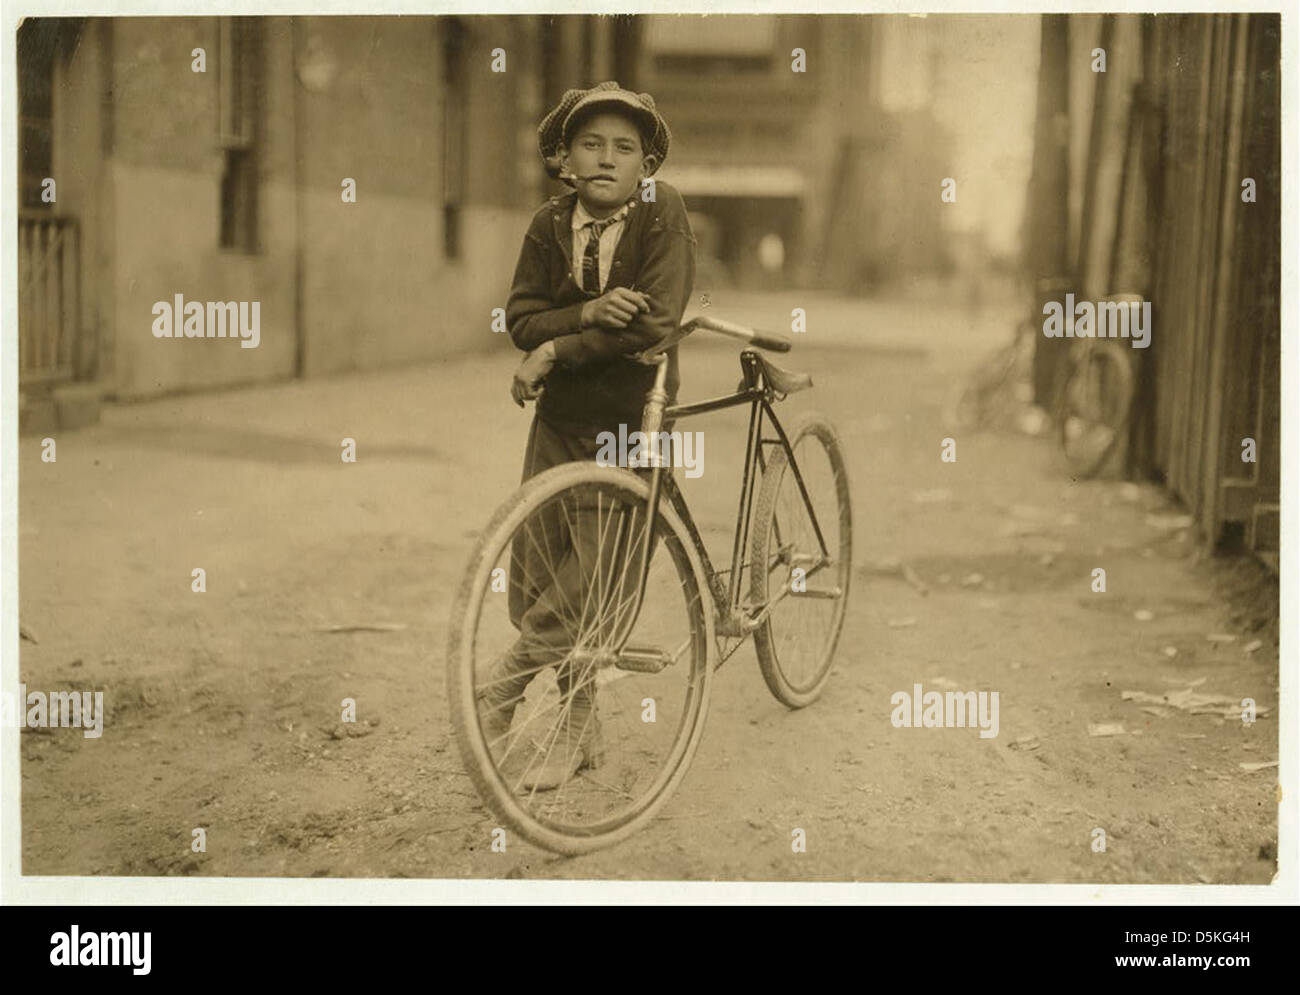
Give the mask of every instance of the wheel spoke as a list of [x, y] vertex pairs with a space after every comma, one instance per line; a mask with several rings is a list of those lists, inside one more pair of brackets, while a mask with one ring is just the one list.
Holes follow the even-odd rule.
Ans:
[[767, 567], [751, 579], [752, 603], [759, 625], [755, 634], [760, 663], [769, 686], [781, 701], [796, 707], [809, 703], [819, 693], [829, 669], [844, 615], [850, 568], [847, 495], [844, 491], [842, 454], [834, 447], [832, 431], [810, 419], [804, 426], [788, 435], [804, 489], [783, 452], [771, 461], [760, 501], [760, 514], [754, 539], [753, 559]]
[[[653, 813], [677, 781], [697, 738], [710, 674], [702, 573], [688, 554], [689, 534], [665, 501], [655, 522], [651, 560], [641, 592], [642, 554], [651, 525], [645, 512], [646, 488], [637, 478], [573, 463], [538, 476], [517, 491], [519, 510], [482, 541], [485, 566], [470, 566], [476, 577], [504, 567], [510, 579], [508, 596], [486, 590], [471, 601], [474, 630], [459, 642], [470, 649], [451, 664], [470, 674], [479, 716], [457, 723], [457, 734], [470, 742], [461, 749], [478, 767], [476, 782], [491, 809], [528, 839], [569, 852], [587, 849]], [[616, 646], [640, 646], [641, 666], [617, 670]]]

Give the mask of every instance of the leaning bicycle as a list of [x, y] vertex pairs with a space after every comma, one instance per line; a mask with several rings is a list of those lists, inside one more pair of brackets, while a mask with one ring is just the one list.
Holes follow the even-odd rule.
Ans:
[[[1070, 468], [1077, 477], [1086, 479], [1096, 476], [1119, 446], [1129, 427], [1135, 391], [1135, 380], [1128, 349], [1112, 338], [1075, 338], [1061, 372], [1056, 416], [1061, 449]], [[1142, 297], [1130, 294], [1119, 294], [1104, 298], [1101, 303], [1113, 303], [1135, 312], [1142, 306]]]
[[[506, 825], [537, 846], [568, 855], [589, 852], [626, 839], [659, 811], [680, 782], [701, 740], [715, 670], [752, 636], [761, 672], [775, 698], [797, 709], [817, 700], [828, 681], [845, 614], [851, 574], [852, 528], [847, 464], [836, 431], [822, 415], [806, 414], [787, 430], [773, 410], [777, 401], [812, 386], [811, 377], [779, 368], [756, 350], [789, 351], [790, 340], [716, 319], [697, 318], [638, 359], [658, 368], [643, 411], [642, 431], [648, 440], [691, 417], [734, 407], [749, 407], [749, 421], [729, 566], [716, 569], [662, 449], [652, 445], [638, 470], [581, 462], [555, 467], [527, 481], [498, 509], [476, 543], [450, 621], [448, 669], [452, 721], [463, 764], [488, 808]], [[724, 397], [668, 406], [665, 350], [699, 329], [743, 340], [740, 387]], [[514, 702], [507, 729], [485, 718], [496, 664], [505, 652], [527, 662], [527, 685]], [[576, 739], [584, 744], [587, 760], [575, 777], [550, 790], [538, 789], [535, 771]], [[543, 631], [520, 631], [518, 604], [548, 599], [550, 625]], [[526, 591], [511, 575], [512, 557], [530, 557]], [[590, 742], [590, 725], [599, 721], [599, 748]]]

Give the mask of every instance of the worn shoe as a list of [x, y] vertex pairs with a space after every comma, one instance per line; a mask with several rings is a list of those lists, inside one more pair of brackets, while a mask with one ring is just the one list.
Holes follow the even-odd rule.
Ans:
[[598, 768], [604, 760], [604, 746], [603, 733], [593, 705], [581, 706], [576, 698], [571, 707], [566, 723], [547, 753], [543, 745], [537, 745], [538, 754], [546, 753], [545, 758], [539, 766], [531, 767], [521, 782], [521, 788], [526, 792], [556, 790], [570, 780], [581, 770]]
[[509, 735], [515, 710], [531, 677], [525, 674], [517, 678], [511, 678], [510, 656], [503, 653], [492, 662], [485, 675], [483, 686], [478, 689], [477, 698], [479, 720], [487, 745], [493, 753], [505, 752], [510, 746]]
[[480, 698], [478, 706], [480, 723], [487, 746], [494, 753], [507, 751], [509, 747], [509, 739], [515, 707], [514, 705], [499, 707], [492, 704], [486, 699]]

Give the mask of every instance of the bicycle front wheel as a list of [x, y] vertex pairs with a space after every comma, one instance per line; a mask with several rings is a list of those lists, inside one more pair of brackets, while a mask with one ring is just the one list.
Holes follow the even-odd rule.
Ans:
[[849, 488], [845, 461], [835, 428], [824, 418], [813, 413], [803, 417], [787, 435], [796, 463], [791, 464], [783, 448], [776, 447], [764, 473], [751, 544], [750, 610], [767, 612], [764, 620], [753, 634], [762, 675], [775, 698], [793, 709], [806, 706], [820, 696], [827, 681], [845, 616], [851, 571], [852, 527]]
[[708, 659], [714, 633], [702, 563], [683, 522], [664, 497], [657, 511], [649, 572], [642, 592], [638, 586], [647, 526], [649, 483], [631, 471], [573, 462], [549, 470], [527, 481], [497, 512], [474, 549], [450, 623], [449, 692], [454, 732], [465, 767], [490, 811], [531, 843], [561, 854], [583, 854], [623, 840], [654, 816], [682, 778], [702, 734], [712, 674]]

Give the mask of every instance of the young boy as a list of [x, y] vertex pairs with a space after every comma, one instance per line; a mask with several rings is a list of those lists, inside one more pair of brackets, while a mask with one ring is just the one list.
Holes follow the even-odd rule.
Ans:
[[[647, 181], [666, 159], [671, 135], [650, 94], [635, 94], [607, 81], [587, 90], [569, 90], [538, 127], [539, 149], [551, 176], [565, 180], [574, 190], [552, 198], [536, 212], [525, 236], [505, 314], [512, 342], [527, 353], [514, 375], [511, 392], [516, 404], [538, 400], [524, 458], [523, 480], [564, 462], [595, 459], [600, 432], [637, 431], [655, 368], [630, 358], [677, 330], [693, 284], [695, 241], [680, 194], [664, 182]], [[517, 543], [510, 563], [510, 617], [521, 635], [512, 648], [494, 663], [482, 685], [480, 717], [489, 744], [507, 739], [514, 710], [531, 678], [547, 664], [563, 661], [566, 638], [562, 606], [581, 599], [581, 592], [554, 590], [583, 584], [570, 533], [563, 566], [555, 571], [552, 548], [544, 571], [529, 543]], [[576, 686], [565, 666], [556, 672], [569, 713], [543, 763], [531, 765], [522, 787], [531, 790], [557, 789], [584, 767], [598, 764], [603, 741], [595, 709], [595, 681]], [[679, 379], [675, 346], [667, 351], [669, 404], [675, 399]]]

